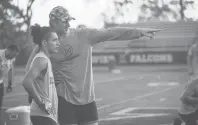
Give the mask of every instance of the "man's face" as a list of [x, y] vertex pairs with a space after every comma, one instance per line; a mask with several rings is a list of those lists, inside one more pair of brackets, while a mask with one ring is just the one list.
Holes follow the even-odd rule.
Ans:
[[53, 20], [54, 24], [54, 28], [56, 31], [57, 32], [62, 33], [67, 32], [69, 27], [70, 27], [69, 20], [64, 21], [57, 19], [54, 21]]
[[8, 49], [7, 56], [8, 59], [12, 59], [16, 57], [19, 53], [17, 51], [11, 50]]

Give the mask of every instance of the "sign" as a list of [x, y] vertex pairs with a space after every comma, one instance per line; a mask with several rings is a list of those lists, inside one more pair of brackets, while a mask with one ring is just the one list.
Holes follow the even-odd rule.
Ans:
[[168, 52], [164, 51], [160, 51], [154, 52], [150, 51], [146, 52], [146, 51], [144, 52], [134, 52], [128, 53], [127, 57], [126, 55], [126, 59], [128, 62], [128, 64], [186, 64], [187, 61], [186, 60], [187, 52], [185, 51]]
[[92, 63], [97, 64], [107, 64], [108, 60], [107, 61], [107, 56], [106, 56], [100, 55], [102, 56], [93, 56], [92, 59]]
[[173, 57], [171, 53], [165, 54], [159, 54], [155, 53], [157, 54], [141, 53], [143, 54], [139, 53], [141, 54], [131, 54], [130, 57], [130, 62], [133, 63], [172, 63], [173, 61]]
[[131, 52], [124, 53], [118, 52], [110, 53], [103, 53], [101, 52], [93, 53], [92, 56], [93, 65], [107, 65], [108, 63], [108, 59], [110, 59], [111, 58], [116, 60], [117, 65], [126, 65], [143, 64], [186, 64], [187, 62], [186, 58], [187, 54], [187, 52], [185, 51], [145, 51], [139, 52], [135, 51], [131, 51]]
[[95, 55], [93, 56], [92, 57], [92, 63], [95, 64], [108, 64], [109, 61], [107, 60], [111, 59], [115, 60], [115, 56], [113, 55]]

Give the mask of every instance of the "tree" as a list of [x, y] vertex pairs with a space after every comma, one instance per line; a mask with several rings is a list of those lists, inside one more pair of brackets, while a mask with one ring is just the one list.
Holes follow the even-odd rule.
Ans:
[[180, 13], [181, 20], [185, 20], [186, 18], [185, 14], [184, 13], [190, 5], [193, 9], [194, 7], [195, 1], [191, 0], [182, 0], [176, 1], [178, 0], [174, 0], [169, 3], [173, 5], [178, 5], [179, 3], [180, 9], [179, 13]]
[[164, 0], [144, 0], [142, 5], [141, 6], [141, 13], [139, 17], [139, 20], [142, 21], [155, 19], [162, 20], [167, 20], [165, 21], [174, 20], [186, 20], [187, 18], [184, 13], [188, 8], [190, 4], [191, 8], [194, 4], [194, 1], [190, 0], [189, 1], [185, 0], [172, 0], [168, 2]]
[[15, 61], [19, 64], [25, 64], [28, 58], [30, 53], [33, 48], [33, 44], [30, 37], [28, 32], [28, 28], [30, 25], [31, 20], [32, 16], [32, 6], [35, 1], [36, 0], [29, 0], [24, 2], [27, 2], [27, 5], [25, 9], [22, 9], [14, 3], [14, 0], [0, 0], [0, 47], [1, 49], [4, 48], [10, 44], [18, 44], [21, 50], [20, 55], [16, 58], [19, 58]]
[[76, 27], [79, 28], [85, 28], [87, 27], [83, 24], [80, 24]]
[[[189, 7], [193, 7], [194, 5], [194, 0], [168, 0], [170, 1], [164, 0], [141, 0], [143, 1], [139, 1], [140, 7], [140, 11], [139, 20], [142, 21], [146, 21], [155, 19], [160, 20], [167, 20], [165, 21], [174, 20], [186, 20], [188, 19], [185, 14], [185, 12]], [[130, 6], [134, 4], [134, 2], [138, 2], [134, 0], [115, 0], [113, 3], [115, 14], [108, 18], [107, 14], [105, 13], [102, 14], [104, 18], [105, 22], [111, 23], [113, 22], [115, 23], [117, 18], [118, 18], [122, 17], [123, 19], [126, 12], [127, 10], [128, 12], [134, 10]], [[124, 10], [126, 11], [123, 11]]]
[[[0, 13], [1, 15], [0, 16], [4, 18], [0, 18], [4, 21], [8, 21], [8, 20], [12, 22], [14, 24], [20, 29], [17, 30], [21, 30], [21, 28], [25, 26], [26, 28], [25, 29], [30, 26], [30, 24], [32, 16], [32, 10], [31, 8], [33, 4], [36, 1], [34, 0], [28, 0], [27, 6], [24, 10], [19, 8], [17, 5], [13, 4], [13, 0], [2, 0], [0, 1], [1, 5], [0, 7], [1, 13]], [[15, 21], [16, 20], [18, 21]]]
[[35, 0], [28, 0], [27, 6], [26, 9], [21, 9], [16, 5], [13, 2], [13, 0], [1, 0], [0, 3], [0, 32], [1, 48], [5, 48], [5, 46], [11, 42], [17, 41], [16, 40], [17, 37], [22, 37], [17, 33], [20, 32], [26, 32], [28, 28], [30, 25], [31, 20], [32, 16], [32, 10], [31, 8]]
[[[120, 18], [118, 19], [122, 19], [124, 18], [125, 14], [126, 11], [130, 12], [131, 9], [129, 8], [133, 8], [130, 6], [133, 5], [133, 0], [114, 0], [112, 4], [109, 6], [112, 6], [108, 8], [110, 9], [106, 12], [103, 12], [102, 15], [106, 23], [107, 22], [116, 22], [117, 19]], [[113, 14], [112, 15], [108, 15], [109, 11], [110, 11], [113, 10]], [[123, 21], [125, 20], [121, 20]]]

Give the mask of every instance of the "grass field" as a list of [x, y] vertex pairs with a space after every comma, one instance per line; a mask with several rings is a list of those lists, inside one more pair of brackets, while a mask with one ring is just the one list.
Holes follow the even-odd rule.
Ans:
[[[121, 67], [122, 74], [112, 74], [108, 72], [106, 68], [96, 68], [94, 71], [95, 89], [99, 115], [100, 123], [102, 125], [162, 125], [166, 125], [172, 124], [174, 118], [177, 117], [177, 110], [180, 103], [179, 98], [182, 91], [187, 81], [187, 71], [184, 66], [141, 66], [137, 67]], [[6, 93], [4, 100], [4, 109], [9, 109], [7, 108], [23, 105], [27, 105], [27, 95], [22, 87], [20, 83], [22, 73], [16, 73], [17, 77], [15, 79], [15, 87], [11, 93]]]

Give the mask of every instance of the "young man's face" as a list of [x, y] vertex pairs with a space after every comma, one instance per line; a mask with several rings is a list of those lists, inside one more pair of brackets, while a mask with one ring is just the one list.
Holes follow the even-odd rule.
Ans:
[[58, 49], [60, 45], [57, 34], [55, 32], [51, 32], [51, 33], [48, 39], [47, 44], [47, 48], [50, 53], [53, 53], [58, 52]]

